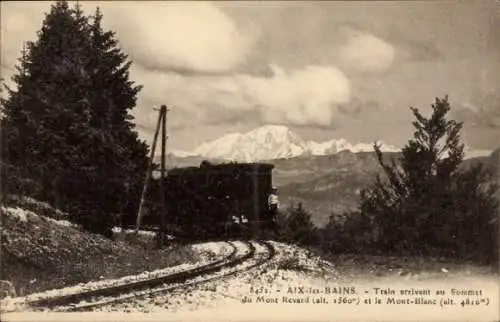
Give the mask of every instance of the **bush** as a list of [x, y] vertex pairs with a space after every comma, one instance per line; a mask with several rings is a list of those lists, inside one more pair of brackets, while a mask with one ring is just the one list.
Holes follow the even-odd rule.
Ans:
[[286, 213], [280, 214], [277, 220], [279, 228], [279, 235], [278, 239], [285, 242], [296, 244], [302, 246], [315, 245], [318, 241], [317, 230], [311, 220], [311, 215], [303, 208], [300, 202], [297, 207], [292, 206]]
[[8, 164], [0, 161], [0, 187], [2, 199], [2, 203], [9, 202], [7, 196], [11, 195], [26, 196], [34, 196], [40, 193], [41, 189], [41, 185], [36, 181], [25, 174], [17, 167]]
[[462, 123], [444, 118], [450, 109], [448, 98], [436, 99], [431, 117], [426, 118], [416, 109], [412, 108], [416, 121], [412, 123], [416, 129], [414, 136], [402, 150], [401, 157], [388, 164], [384, 162], [380, 148], [375, 144], [374, 149], [386, 177], [377, 176], [374, 184], [362, 191], [358, 212], [347, 214], [345, 222], [339, 222], [333, 216], [323, 234], [330, 240], [324, 247], [331, 251], [376, 252], [386, 254], [441, 256], [492, 263], [497, 263], [498, 259], [499, 228], [498, 223], [498, 201], [495, 196], [498, 189], [495, 174], [478, 164], [465, 168], [461, 168], [464, 146], [460, 142], [460, 132]]

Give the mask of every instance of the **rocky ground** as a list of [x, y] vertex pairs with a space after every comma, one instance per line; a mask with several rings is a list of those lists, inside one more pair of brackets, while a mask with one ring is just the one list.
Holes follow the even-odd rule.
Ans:
[[143, 235], [136, 238], [125, 237], [126, 233], [117, 232], [117, 240], [110, 240], [98, 235], [90, 234], [82, 231], [76, 226], [63, 219], [56, 219], [36, 213], [25, 208], [2, 206], [0, 235], [2, 247], [1, 279], [10, 281], [14, 286], [18, 296], [41, 291], [73, 285], [84, 282], [114, 278], [187, 263], [197, 263], [200, 259], [199, 255], [189, 246], [173, 246], [161, 250], [157, 250], [147, 245], [153, 243], [153, 236]]
[[[103, 308], [96, 312], [47, 314], [43, 313], [10, 313], [3, 316], [10, 321], [68, 319], [82, 321], [109, 321], [118, 319], [126, 321], [139, 321], [145, 319], [159, 321], [181, 320], [198, 321], [226, 320], [235, 321], [296, 321], [311, 320], [414, 321], [498, 321], [499, 296], [498, 276], [489, 271], [443, 268], [435, 271], [411, 269], [412, 273], [402, 274], [400, 270], [389, 271], [385, 274], [371, 274], [363, 268], [349, 267], [326, 261], [299, 247], [273, 242], [278, 254], [273, 260], [261, 266], [242, 271], [234, 276], [194, 286], [189, 286], [167, 294], [133, 299], [128, 302]], [[400, 291], [418, 292], [430, 289], [429, 295], [401, 295]], [[445, 295], [436, 295], [437, 290], [443, 290]], [[456, 294], [473, 291], [474, 295]], [[404, 303], [408, 298], [415, 302], [410, 304]], [[453, 299], [453, 304], [446, 304], [448, 299]], [[390, 303], [390, 299], [401, 302]], [[396, 295], [389, 295], [392, 289]], [[376, 298], [382, 301], [376, 305]], [[482, 304], [481, 299], [489, 300]]]

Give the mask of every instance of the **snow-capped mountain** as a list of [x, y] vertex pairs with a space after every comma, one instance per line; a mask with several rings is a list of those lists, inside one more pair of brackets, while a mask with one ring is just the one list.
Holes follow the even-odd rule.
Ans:
[[[191, 152], [178, 150], [171, 151], [172, 154], [178, 157], [200, 156], [206, 158], [213, 159], [249, 162], [293, 157], [305, 155], [331, 155], [346, 150], [350, 151], [354, 153], [361, 152], [373, 152], [373, 143], [359, 143], [353, 144], [343, 138], [337, 139], [332, 139], [324, 142], [306, 141], [302, 139], [295, 133], [290, 130], [285, 126], [275, 125], [267, 125], [255, 129], [245, 133], [233, 133], [225, 135], [215, 140], [201, 144], [198, 148]], [[474, 150], [467, 146], [465, 152], [465, 158], [469, 158], [488, 155], [492, 152], [488, 150]], [[382, 141], [377, 141], [383, 152], [400, 152], [399, 148], [388, 144]]]
[[288, 158], [304, 154], [309, 151], [308, 145], [297, 135], [284, 126], [278, 126], [268, 125], [253, 130], [243, 134], [239, 133], [232, 133], [210, 142], [204, 143], [194, 150], [193, 154], [211, 158], [225, 159], [237, 161], [252, 161], [283, 158]]
[[478, 150], [475, 150], [470, 147], [466, 145], [464, 151], [464, 159], [468, 159], [472, 158], [489, 156], [494, 151], [490, 150], [486, 150], [482, 149]]
[[[289, 158], [304, 155], [324, 155], [333, 154], [345, 150], [349, 150], [353, 152], [373, 151], [373, 144], [369, 143], [350, 144], [346, 139], [334, 139], [324, 142], [305, 141], [296, 134], [289, 130], [286, 126], [271, 125], [267, 125], [255, 129], [245, 133], [231, 133], [209, 142], [204, 143], [197, 148], [191, 153], [182, 152], [183, 154], [198, 155], [208, 158], [250, 162], [252, 161], [267, 160], [283, 158]], [[399, 151], [396, 147], [380, 142], [382, 146], [382, 151], [388, 152]]]
[[175, 156], [185, 158], [185, 157], [194, 156], [193, 152], [181, 150], [175, 149], [177, 150], [174, 150], [170, 151], [171, 154]]
[[[361, 143], [353, 144], [349, 143], [346, 139], [342, 138], [340, 139], [334, 139], [327, 141], [319, 143], [313, 141], [309, 141], [308, 144], [310, 150], [310, 154], [315, 155], [325, 155], [334, 154], [346, 150], [356, 153], [359, 152], [369, 152], [374, 151], [373, 147], [373, 143]], [[396, 147], [388, 144], [382, 141], [377, 141], [381, 148], [381, 151], [386, 152], [397, 152], [401, 150]]]

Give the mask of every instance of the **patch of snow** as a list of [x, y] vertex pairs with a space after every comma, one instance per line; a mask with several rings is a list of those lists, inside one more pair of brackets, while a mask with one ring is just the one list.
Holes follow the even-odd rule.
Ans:
[[80, 226], [71, 222], [67, 220], [58, 220], [48, 217], [44, 216], [40, 216], [33, 212], [19, 207], [8, 207], [2, 206], [2, 213], [15, 217], [22, 222], [28, 222], [28, 220], [44, 220], [61, 226], [68, 227], [79, 228]]
[[14, 207], [16, 208], [1, 206], [2, 214], [4, 214], [17, 218], [19, 221], [24, 222], [28, 222], [29, 215], [30, 216], [37, 216], [37, 215], [30, 211], [23, 209], [19, 207]]
[[195, 155], [193, 153], [193, 152], [186, 151], [182, 150], [175, 150], [175, 149], [170, 152], [170, 153], [175, 156], [178, 157], [187, 157]]
[[[315, 279], [307, 274], [319, 266], [318, 259], [313, 257], [306, 251], [297, 247], [273, 242], [277, 253], [274, 259], [260, 266], [252, 267], [267, 253], [267, 249], [262, 245], [254, 243], [257, 257], [246, 261], [232, 268], [225, 268], [208, 276], [197, 277], [178, 285], [172, 285], [156, 288], [148, 291], [172, 290], [167, 293], [153, 293], [149, 295], [146, 291], [138, 297], [130, 296], [122, 297], [125, 301], [99, 308], [97, 311], [105, 313], [110, 312], [144, 313], [153, 314], [159, 313], [183, 315], [196, 310], [211, 310], [226, 304], [241, 305], [241, 299], [245, 296], [251, 296], [250, 287], [257, 289], [261, 287], [274, 290], [278, 289], [285, 290], [289, 285], [316, 288], [323, 286], [324, 280]], [[290, 259], [301, 261], [306, 272], [297, 272], [292, 269], [284, 269], [280, 267], [281, 261]], [[177, 289], [172, 288], [183, 286]], [[205, 283], [196, 283], [202, 281]]]
[[73, 223], [67, 220], [56, 220], [52, 218], [48, 217], [46, 217], [40, 216], [46, 220], [58, 225], [65, 227], [80, 228], [80, 225]]
[[23, 196], [11, 194], [12, 195], [8, 195], [8, 198], [19, 201], [23, 204], [35, 205], [37, 207], [41, 209], [53, 211], [58, 217], [62, 218], [66, 217], [66, 219], [69, 215], [65, 213], [58, 209], [54, 209], [49, 203], [39, 201], [31, 197], [27, 196]]
[[119, 233], [123, 230], [121, 229], [123, 228], [117, 227], [116, 226], [112, 228], [112, 232], [115, 233]]
[[[296, 246], [272, 242], [277, 251], [276, 257], [268, 263], [230, 276], [201, 284], [189, 285], [164, 295], [156, 294], [132, 299], [127, 303], [106, 307], [96, 312], [74, 313], [49, 313], [45, 312], [7, 313], [1, 317], [11, 321], [50, 321], [59, 320], [96, 321], [137, 321], [141, 320], [156, 321], [178, 320], [217, 321], [279, 320], [286, 321], [325, 320], [364, 320], [368, 321], [379, 320], [393, 321], [434, 320], [449, 321], [464, 320], [499, 321], [498, 283], [494, 276], [486, 280], [480, 280], [476, 277], [449, 280], [427, 281], [412, 280], [410, 284], [406, 278], [368, 280], [344, 281], [339, 275], [333, 264], [321, 260], [307, 251]], [[449, 290], [451, 288], [471, 288], [482, 289], [491, 302], [489, 306], [476, 307], [472, 306], [462, 307], [458, 305], [443, 308], [439, 305], [422, 307], [418, 305], [378, 305], [376, 317], [373, 305], [328, 304], [302, 303], [285, 303], [282, 299], [286, 294], [289, 287], [297, 287], [323, 289], [327, 287], [355, 287], [359, 297], [363, 297], [365, 289], [373, 294], [373, 288], [382, 286], [397, 289], [412, 287]], [[256, 303], [256, 295], [250, 292], [251, 287], [255, 290], [265, 289], [273, 293], [258, 294], [268, 298], [278, 298], [278, 303], [274, 304]], [[324, 270], [317, 267], [324, 265], [329, 268], [329, 272], [316, 276], [310, 272]], [[302, 269], [284, 268], [281, 264], [290, 261]], [[288, 295], [300, 299], [314, 296], [307, 294]], [[241, 303], [244, 296], [252, 298], [254, 303]], [[210, 251], [216, 245], [207, 245], [205, 249]], [[339, 296], [324, 296], [330, 301]], [[258, 252], [262, 251], [262, 247], [257, 247]]]
[[[138, 234], [141, 236], [150, 237], [155, 237], [157, 233], [154, 231], [142, 230], [138, 230]], [[113, 227], [112, 229], [113, 233], [121, 233], [123, 228], [119, 227]], [[131, 234], [135, 233], [135, 229], [127, 229], [123, 230], [126, 234]], [[175, 237], [171, 235], [167, 235], [167, 239], [173, 240]]]
[[493, 151], [491, 150], [480, 150], [482, 149], [475, 150], [468, 146], [466, 146], [464, 150], [464, 159], [468, 159], [472, 158], [489, 156], [491, 155]]
[[[183, 264], [162, 269], [155, 270], [151, 272], [147, 271], [140, 274], [127, 276], [115, 279], [111, 279], [95, 281], [84, 283], [80, 283], [76, 285], [59, 289], [55, 289], [37, 293], [30, 294], [26, 296], [13, 298], [6, 298], [0, 302], [0, 306], [2, 310], [7, 311], [6, 307], [13, 309], [24, 309], [27, 303], [33, 301], [46, 298], [75, 294], [83, 292], [112, 286], [116, 286], [136, 282], [168, 275], [195, 268], [206, 265], [212, 261], [218, 260], [229, 255], [232, 249], [224, 242], [210, 242], [208, 243], [202, 243], [193, 245], [193, 251], [200, 253], [201, 260], [197, 263], [193, 264]], [[212, 256], [203, 256], [205, 252], [209, 252]]]

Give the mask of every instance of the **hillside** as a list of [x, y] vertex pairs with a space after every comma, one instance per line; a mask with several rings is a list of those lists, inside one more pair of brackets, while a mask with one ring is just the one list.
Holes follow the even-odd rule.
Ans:
[[[275, 167], [273, 171], [273, 181], [276, 185], [281, 187], [288, 184], [306, 182], [330, 174], [339, 172], [372, 173], [378, 170], [378, 162], [373, 152], [363, 152], [355, 153], [348, 151], [342, 151], [333, 155], [319, 156], [306, 156], [287, 159], [269, 160]], [[393, 157], [397, 157], [398, 153], [387, 152], [382, 155], [388, 160]]]
[[[312, 161], [294, 164], [290, 161], [281, 163], [276, 162], [275, 181], [281, 183], [280, 190], [282, 203], [287, 206], [294, 202], [302, 202], [306, 208], [311, 212], [314, 223], [321, 226], [327, 223], [329, 217], [332, 212], [339, 214], [356, 208], [359, 197], [359, 191], [373, 182], [376, 174], [382, 172], [373, 153], [351, 153], [347, 151], [324, 159], [316, 158]], [[496, 149], [490, 156], [467, 159], [462, 163], [462, 168], [466, 168], [478, 163], [482, 164], [488, 169], [499, 175], [500, 161], [500, 149]], [[388, 159], [398, 155], [387, 153], [383, 155]]]
[[153, 249], [150, 244], [154, 245], [154, 241], [148, 243], [147, 238], [140, 237], [132, 239], [123, 240], [124, 236], [118, 234], [114, 237], [121, 240], [110, 240], [98, 235], [92, 234], [82, 231], [76, 226], [64, 220], [57, 220], [41, 214], [62, 214], [47, 205], [29, 201], [31, 208], [46, 209], [38, 213], [28, 210], [23, 206], [8, 205], [2, 205], [1, 212], [1, 225], [0, 234], [2, 247], [1, 252], [2, 263], [1, 268], [1, 279], [11, 281], [16, 289], [17, 295], [22, 295], [44, 290], [62, 287], [99, 279], [120, 277], [158, 268], [162, 268], [197, 260], [196, 254], [188, 247], [172, 247], [160, 250]]
[[[302, 202], [306, 209], [311, 212], [313, 221], [316, 225], [321, 226], [327, 224], [331, 212], [340, 213], [355, 208], [359, 197], [360, 189], [369, 185], [380, 170], [375, 154], [366, 152], [362, 153], [353, 153], [345, 151], [335, 155], [321, 158], [317, 157], [312, 160], [303, 160], [302, 164], [282, 163], [276, 162], [276, 167], [274, 180], [279, 185], [281, 200], [285, 207], [293, 203]], [[397, 152], [384, 154], [387, 160], [392, 157], [397, 157]], [[300, 172], [293, 169], [301, 169]]]

